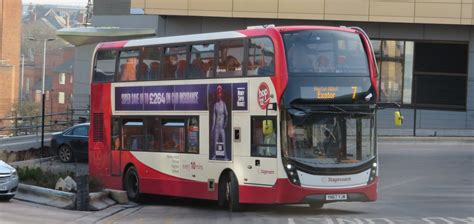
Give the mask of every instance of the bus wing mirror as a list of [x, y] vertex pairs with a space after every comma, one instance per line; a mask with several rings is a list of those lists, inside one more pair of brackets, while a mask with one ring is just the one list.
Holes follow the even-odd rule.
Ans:
[[403, 123], [404, 118], [401, 113], [401, 111], [395, 111], [394, 114], [394, 122], [396, 127], [397, 125], [397, 127], [402, 125]]
[[267, 112], [269, 110], [276, 111], [277, 109], [277, 104], [275, 103], [269, 103], [266, 107]]

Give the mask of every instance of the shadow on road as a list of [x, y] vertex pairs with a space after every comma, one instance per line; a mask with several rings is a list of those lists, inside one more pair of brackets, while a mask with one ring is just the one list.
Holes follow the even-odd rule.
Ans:
[[[356, 215], [365, 214], [364, 212], [345, 210], [341, 209], [327, 208], [317, 209], [309, 207], [307, 204], [283, 205], [253, 204], [245, 204], [242, 213], [258, 213], [264, 215], [279, 216], [298, 215], [312, 215], [316, 214], [321, 215]], [[217, 212], [228, 213], [227, 209], [219, 207], [216, 201], [196, 199], [150, 195], [144, 195], [144, 196], [141, 202], [143, 206], [160, 206], [173, 207], [177, 209], [191, 209], [198, 212], [195, 214], [207, 214], [207, 212]]]

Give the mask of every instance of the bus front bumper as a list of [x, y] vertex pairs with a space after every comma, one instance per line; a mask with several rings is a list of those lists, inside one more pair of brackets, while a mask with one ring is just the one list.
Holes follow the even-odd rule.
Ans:
[[[301, 187], [291, 183], [288, 179], [278, 179], [274, 186], [270, 187], [265, 187], [242, 185], [239, 187], [240, 199], [240, 203], [265, 204], [290, 204], [307, 203], [320, 202], [325, 203], [346, 201], [348, 202], [355, 201], [364, 202], [377, 201], [377, 194], [378, 176], [372, 182], [366, 185], [354, 187], [329, 189]], [[346, 195], [346, 199], [342, 200], [327, 200], [327, 195]]]

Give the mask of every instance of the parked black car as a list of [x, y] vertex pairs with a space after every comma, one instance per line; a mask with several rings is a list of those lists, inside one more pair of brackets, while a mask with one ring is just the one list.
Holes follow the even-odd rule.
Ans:
[[62, 162], [66, 163], [71, 162], [77, 160], [82, 160], [87, 159], [88, 155], [88, 134], [90, 123], [82, 123], [69, 128], [63, 131], [64, 132], [53, 133], [51, 141], [51, 145], [50, 149], [52, 155], [57, 155]]

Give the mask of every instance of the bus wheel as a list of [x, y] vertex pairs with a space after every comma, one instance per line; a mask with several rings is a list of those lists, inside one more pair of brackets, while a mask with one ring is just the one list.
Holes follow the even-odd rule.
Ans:
[[139, 202], [140, 198], [139, 185], [139, 177], [135, 167], [131, 166], [133, 167], [128, 168], [125, 175], [124, 184], [124, 189], [127, 193], [127, 195], [130, 200], [135, 202]]
[[315, 209], [319, 209], [323, 208], [324, 204], [325, 203], [322, 203], [318, 202], [320, 203], [316, 202], [315, 203], [311, 203], [309, 204], [311, 208]]
[[222, 205], [226, 205], [229, 209], [229, 210], [233, 212], [242, 210], [241, 209], [241, 205], [239, 202], [239, 187], [238, 183], [237, 178], [233, 172], [229, 172], [227, 176], [222, 179], [224, 180], [219, 183], [219, 204]]

